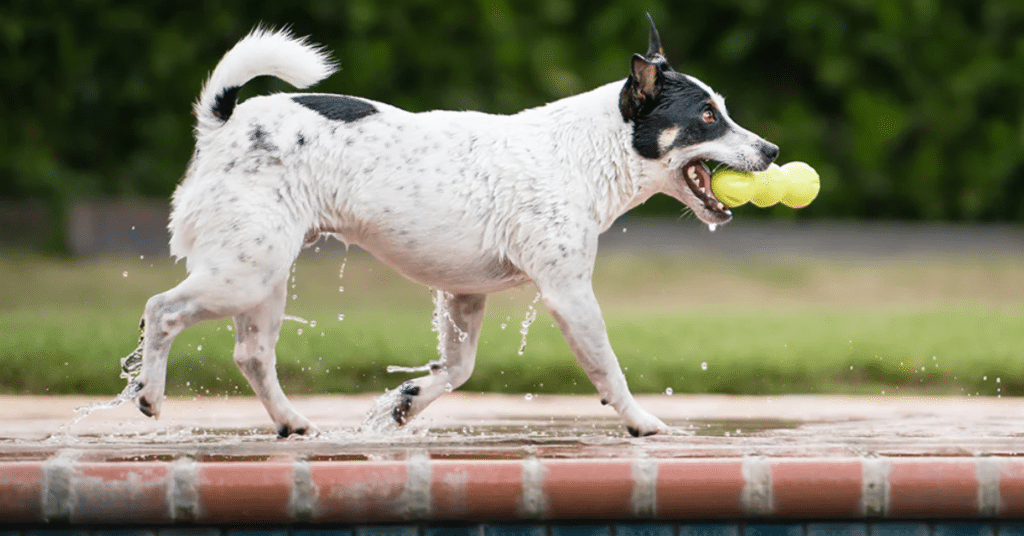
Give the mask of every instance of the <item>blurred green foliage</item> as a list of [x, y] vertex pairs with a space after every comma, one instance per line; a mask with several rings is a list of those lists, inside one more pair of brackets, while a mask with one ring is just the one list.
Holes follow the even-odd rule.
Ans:
[[[767, 212], [778, 217], [809, 216], [1024, 221], [1024, 3], [1019, 0], [836, 0], [570, 1], [562, 0], [478, 0], [470, 2], [338, 0], [178, 2], [122, 2], [107, 0], [8, 0], [0, 6], [0, 83], [4, 97], [0, 112], [0, 197], [47, 199], [56, 207], [75, 197], [169, 196], [193, 150], [191, 104], [206, 76], [226, 50], [256, 24], [287, 25], [329, 48], [343, 68], [316, 90], [365, 96], [413, 110], [448, 108], [507, 113], [583, 91], [626, 76], [631, 53], [646, 50], [646, 10], [657, 20], [669, 60], [676, 68], [703, 79], [728, 97], [734, 119], [782, 146], [781, 161], [806, 160], [820, 170], [824, 185], [818, 201], [799, 213], [781, 207]], [[289, 88], [277, 80], [258, 80], [244, 88], [242, 97]], [[679, 212], [679, 204], [656, 198], [642, 210]]]

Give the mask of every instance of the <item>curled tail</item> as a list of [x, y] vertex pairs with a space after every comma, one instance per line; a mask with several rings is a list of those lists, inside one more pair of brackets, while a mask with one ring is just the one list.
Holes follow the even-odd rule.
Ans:
[[287, 30], [273, 30], [257, 27], [225, 54], [205, 84], [194, 107], [194, 111], [197, 118], [196, 133], [200, 137], [217, 129], [226, 122], [234, 110], [238, 91], [246, 82], [258, 76], [267, 75], [274, 76], [287, 82], [298, 88], [304, 88], [322, 80], [334, 72], [336, 65], [322, 48], [309, 44], [305, 38], [296, 38]]

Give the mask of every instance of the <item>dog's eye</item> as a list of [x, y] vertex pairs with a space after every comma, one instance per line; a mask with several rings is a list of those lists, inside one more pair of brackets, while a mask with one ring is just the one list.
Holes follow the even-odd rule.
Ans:
[[704, 111], [702, 115], [702, 118], [704, 122], [709, 124], [715, 122], [716, 118], [715, 112], [709, 109]]

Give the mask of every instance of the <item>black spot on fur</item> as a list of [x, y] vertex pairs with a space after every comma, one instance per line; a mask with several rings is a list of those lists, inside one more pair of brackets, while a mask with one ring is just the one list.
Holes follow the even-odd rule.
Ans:
[[302, 133], [298, 133], [297, 136], [297, 140], [296, 142], [299, 147], [305, 146], [306, 140]]
[[255, 124], [250, 132], [250, 136], [251, 146], [250, 150], [254, 151], [261, 150], [270, 152], [278, 150], [277, 146], [270, 142], [268, 134], [260, 124]]
[[302, 95], [293, 97], [293, 101], [314, 111], [331, 120], [350, 123], [379, 112], [372, 104], [362, 100], [346, 96], [323, 94], [313, 94], [311, 95]]
[[227, 121], [232, 114], [237, 102], [237, 96], [240, 86], [232, 86], [223, 89], [221, 93], [216, 96], [212, 111], [216, 117], [223, 121]]
[[601, 399], [600, 402], [603, 405], [607, 405], [608, 403], [609, 402], [605, 399]]

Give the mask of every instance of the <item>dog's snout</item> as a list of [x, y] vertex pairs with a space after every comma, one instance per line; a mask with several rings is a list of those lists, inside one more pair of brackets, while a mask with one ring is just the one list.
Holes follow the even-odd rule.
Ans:
[[761, 146], [761, 152], [768, 161], [770, 162], [774, 161], [777, 157], [779, 153], [779, 147], [772, 143], [768, 142], [764, 142]]

